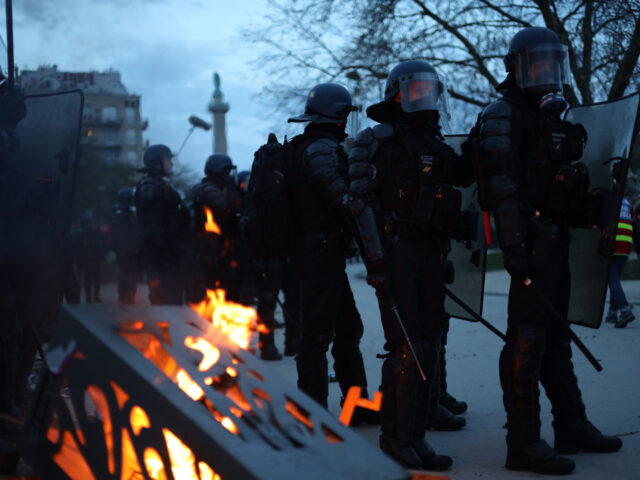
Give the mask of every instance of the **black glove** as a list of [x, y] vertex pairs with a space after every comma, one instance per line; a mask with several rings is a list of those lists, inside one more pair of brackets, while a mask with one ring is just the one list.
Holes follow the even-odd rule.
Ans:
[[367, 273], [366, 280], [368, 284], [377, 289], [388, 286], [388, 268], [385, 262], [376, 262], [372, 263], [366, 264]]
[[512, 278], [525, 280], [529, 275], [530, 271], [527, 251], [524, 246], [516, 246], [503, 250], [503, 255], [505, 268], [512, 277]]

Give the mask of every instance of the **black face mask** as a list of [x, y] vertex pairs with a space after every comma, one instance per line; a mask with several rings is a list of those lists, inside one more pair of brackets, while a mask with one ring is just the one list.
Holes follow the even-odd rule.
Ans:
[[439, 112], [432, 110], [426, 110], [422, 111], [415, 111], [417, 112], [404, 113], [405, 118], [406, 118], [411, 126], [420, 127], [428, 126], [431, 127], [437, 127], [439, 123]]

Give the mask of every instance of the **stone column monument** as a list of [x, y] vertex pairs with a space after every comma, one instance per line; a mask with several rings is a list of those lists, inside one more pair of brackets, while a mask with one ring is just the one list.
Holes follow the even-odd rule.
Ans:
[[225, 115], [229, 109], [229, 104], [223, 101], [223, 94], [220, 89], [221, 80], [217, 72], [213, 75], [214, 88], [215, 86], [212, 98], [208, 105], [208, 110], [213, 114], [213, 153], [227, 154], [227, 143], [226, 136]]

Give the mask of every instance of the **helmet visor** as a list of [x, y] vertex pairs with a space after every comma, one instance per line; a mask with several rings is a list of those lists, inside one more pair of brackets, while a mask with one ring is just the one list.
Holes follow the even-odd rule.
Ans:
[[401, 107], [404, 112], [429, 111], [439, 111], [442, 126], [446, 127], [450, 118], [448, 103], [448, 97], [446, 87], [437, 74], [433, 72], [419, 72], [399, 77], [399, 94]]
[[514, 73], [517, 86], [523, 89], [528, 89], [539, 90], [547, 92], [558, 91], [562, 91], [563, 85], [568, 83], [568, 71], [569, 73], [567, 48], [565, 45], [557, 44], [542, 44], [522, 49], [516, 53]]

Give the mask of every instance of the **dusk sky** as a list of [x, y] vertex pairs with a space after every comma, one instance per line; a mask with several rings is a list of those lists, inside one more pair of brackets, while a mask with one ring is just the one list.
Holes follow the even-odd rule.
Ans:
[[[243, 41], [241, 31], [253, 25], [260, 25], [267, 8], [267, 0], [241, 0], [236, 2], [210, 0], [14, 0], [14, 27], [15, 63], [21, 69], [34, 69], [42, 65], [55, 65], [62, 71], [103, 71], [112, 68], [120, 72], [123, 83], [129, 92], [141, 95], [141, 116], [149, 120], [149, 127], [142, 135], [152, 143], [164, 143], [176, 151], [189, 131], [189, 115], [195, 115], [212, 122], [206, 107], [213, 91], [213, 74], [216, 70], [222, 78], [222, 90], [231, 108], [227, 116], [228, 152], [240, 169], [249, 169], [255, 149], [263, 143], [273, 126], [285, 122], [288, 115], [279, 112], [274, 118], [273, 109], [259, 101], [260, 91], [266, 80], [258, 65], [256, 47]], [[206, 158], [212, 151], [212, 132], [195, 129], [179, 158], [200, 175]], [[0, 16], [4, 41], [4, 7]], [[6, 52], [2, 51], [2, 65], [6, 71]]]

